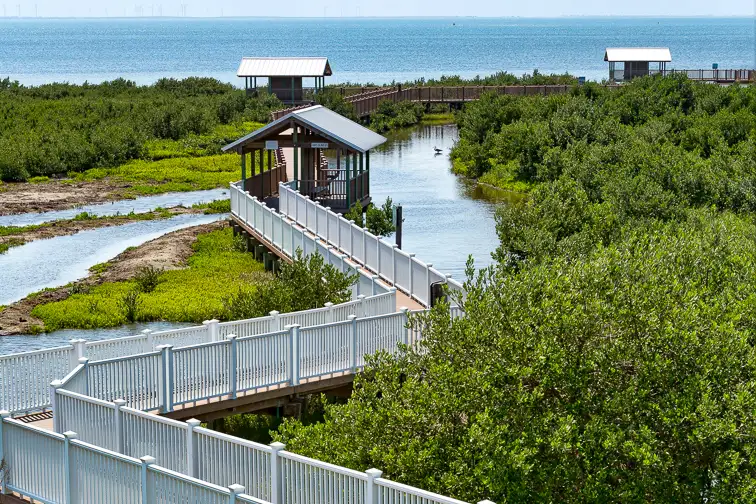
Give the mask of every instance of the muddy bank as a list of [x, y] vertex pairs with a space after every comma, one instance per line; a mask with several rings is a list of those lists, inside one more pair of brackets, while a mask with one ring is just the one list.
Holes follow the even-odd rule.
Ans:
[[[222, 221], [192, 227], [169, 233], [135, 248], [127, 250], [108, 262], [106, 267], [75, 283], [74, 286], [86, 287], [108, 282], [122, 281], [132, 278], [141, 267], [150, 266], [167, 270], [184, 268], [193, 251], [192, 246], [198, 235], [210, 232], [225, 227], [228, 222]], [[65, 286], [28, 296], [24, 299], [12, 304], [0, 312], [0, 336], [40, 332], [45, 328], [42, 321], [31, 316], [31, 311], [38, 305], [62, 300], [70, 296], [77, 287]]]
[[80, 182], [74, 182], [68, 179], [38, 183], [5, 183], [0, 186], [0, 215], [7, 215], [34, 212], [42, 212], [72, 208], [86, 204], [99, 203], [122, 199], [122, 192], [132, 184], [107, 180]]
[[131, 216], [127, 215], [81, 220], [69, 220], [55, 221], [41, 225], [36, 228], [25, 230], [19, 233], [0, 237], [0, 245], [6, 243], [16, 246], [36, 240], [71, 235], [84, 230], [115, 226], [144, 220], [165, 219], [184, 214], [202, 214], [204, 210], [200, 209], [181, 207], [174, 207], [158, 212], [150, 212]]

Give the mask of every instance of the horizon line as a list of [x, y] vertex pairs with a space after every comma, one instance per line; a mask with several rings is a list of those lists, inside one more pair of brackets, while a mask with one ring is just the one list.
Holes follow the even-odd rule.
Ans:
[[612, 14], [600, 15], [566, 14], [555, 16], [483, 16], [471, 15], [409, 16], [249, 16], [245, 15], [235, 16], [220, 15], [216, 16], [201, 16], [153, 15], [131, 16], [16, 16], [10, 15], [0, 16], [0, 20], [138, 20], [143, 19], [184, 20], [188, 19], [201, 20], [212, 20], [225, 19], [229, 20], [270, 19], [330, 20], [385, 19], [519, 19], [572, 19], [576, 18], [585, 19], [699, 19], [703, 18], [714, 19], [756, 19], [756, 14], [737, 14], [731, 15], [709, 14], [678, 15], [674, 14], [650, 15]]

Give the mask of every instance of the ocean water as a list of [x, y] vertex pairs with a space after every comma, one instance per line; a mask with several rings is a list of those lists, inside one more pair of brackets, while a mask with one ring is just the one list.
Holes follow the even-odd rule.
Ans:
[[476, 76], [505, 70], [518, 75], [536, 68], [543, 72], [568, 72], [596, 80], [604, 78], [609, 71], [603, 57], [605, 47], [640, 46], [670, 46], [674, 62], [668, 68], [710, 68], [715, 61], [722, 68], [756, 68], [756, 46], [753, 18], [566, 18], [554, 19], [480, 18], [382, 19], [348, 18], [274, 19], [242, 18], [194, 19], [189, 18], [81, 19], [24, 19], [0, 18], [0, 78], [7, 76], [29, 85], [54, 81], [97, 82], [123, 76], [144, 85], [161, 77], [210, 76], [242, 86], [235, 74], [241, 56], [328, 56], [335, 74], [327, 82], [369, 82], [380, 83], [446, 75]]

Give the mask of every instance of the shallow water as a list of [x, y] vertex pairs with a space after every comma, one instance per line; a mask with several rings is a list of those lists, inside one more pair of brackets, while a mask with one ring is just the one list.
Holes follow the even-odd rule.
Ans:
[[[402, 250], [414, 253], [419, 260], [432, 263], [435, 268], [460, 280], [464, 278], [465, 265], [468, 255], [473, 255], [477, 267], [487, 266], [493, 262], [491, 255], [498, 245], [494, 217], [496, 206], [523, 198], [521, 194], [506, 192], [483, 186], [452, 174], [448, 153], [457, 138], [457, 127], [453, 125], [427, 125], [405, 130], [389, 135], [389, 142], [372, 152], [370, 160], [370, 179], [371, 195], [375, 204], [381, 205], [389, 195], [396, 204], [402, 204], [404, 217]], [[442, 154], [435, 154], [434, 147], [442, 149]]]
[[181, 206], [189, 207], [193, 205], [223, 199], [228, 199], [228, 189], [214, 189], [210, 190], [170, 193], [166, 193], [158, 195], [141, 197], [134, 199], [122, 200], [105, 203], [87, 205], [65, 210], [37, 213], [28, 213], [13, 215], [0, 216], [0, 226], [24, 226], [64, 219], [71, 219], [83, 212], [98, 216], [105, 216], [124, 215], [131, 212], [138, 213], [144, 213], [152, 211], [159, 207], [166, 208]]
[[90, 266], [112, 259], [129, 247], [137, 246], [170, 232], [227, 218], [227, 215], [206, 215], [186, 214], [167, 219], [135, 222], [118, 226], [100, 228], [80, 232], [76, 234], [35, 241], [10, 249], [4, 254], [0, 254], [0, 305], [7, 305], [43, 288], [58, 287], [87, 276]]
[[96, 341], [138, 335], [142, 330], [162, 331], [192, 326], [198, 324], [161, 322], [129, 324], [114, 328], [89, 330], [75, 329], [66, 329], [38, 335], [24, 335], [0, 337], [0, 355], [31, 351], [46, 348], [53, 348], [66, 345], [71, 339], [84, 339], [88, 341]]

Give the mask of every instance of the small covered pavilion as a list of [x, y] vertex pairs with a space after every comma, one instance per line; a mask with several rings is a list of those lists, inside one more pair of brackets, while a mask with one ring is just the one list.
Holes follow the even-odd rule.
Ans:
[[[325, 85], [325, 77], [333, 75], [327, 57], [287, 57], [273, 58], [243, 57], [236, 75], [245, 79], [245, 88], [248, 94], [258, 93], [258, 78], [267, 80], [267, 91], [286, 104], [299, 104], [311, 101], [314, 97]], [[314, 78], [314, 87], [305, 88], [302, 81], [306, 78]]]
[[[666, 70], [666, 63], [671, 62], [671, 53], [669, 48], [649, 47], [639, 47], [635, 48], [606, 48], [605, 52], [604, 61], [609, 62], [609, 79], [611, 82], [624, 81], [628, 81], [634, 78], [659, 73], [664, 74]], [[650, 68], [651, 63], [655, 63], [659, 66], [655, 69]]]
[[[344, 213], [356, 203], [365, 208], [371, 201], [369, 184], [370, 150], [384, 143], [386, 138], [343, 116], [319, 104], [294, 111], [222, 148], [223, 152], [238, 152], [241, 156], [242, 179], [244, 190], [263, 200], [278, 194], [278, 182], [293, 182], [292, 186], [301, 193], [337, 212]], [[247, 163], [248, 157], [252, 168], [248, 178]], [[255, 164], [260, 167], [255, 174]]]

